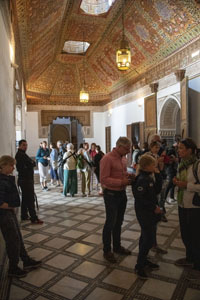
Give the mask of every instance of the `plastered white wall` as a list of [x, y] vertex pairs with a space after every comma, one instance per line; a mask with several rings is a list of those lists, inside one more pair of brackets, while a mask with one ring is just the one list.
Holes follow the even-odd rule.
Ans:
[[[127, 134], [127, 125], [137, 122], [143, 122], [144, 120], [144, 107], [143, 102], [144, 104], [143, 98], [124, 104], [123, 104], [117, 107], [112, 108], [112, 106], [110, 107], [108, 111], [104, 112], [105, 126], [105, 127], [110, 126], [111, 126], [111, 146], [114, 147], [118, 138], [121, 136], [126, 136]], [[104, 141], [105, 139], [105, 133], [104, 135]], [[126, 96], [125, 98], [124, 96], [124, 102], [125, 100]]]
[[0, 70], [0, 142], [1, 140], [0, 147], [0, 155], [15, 155], [15, 126], [14, 122], [15, 118], [14, 107], [14, 90], [13, 86], [14, 75], [14, 71], [11, 67], [10, 55], [9, 54], [10, 49], [9, 42], [10, 44], [9, 38], [6, 31], [1, 12], [0, 10]]
[[105, 151], [105, 128], [104, 113], [100, 112], [94, 112], [93, 115], [93, 131], [94, 137], [92, 138], [85, 138], [85, 141], [89, 143], [90, 145], [94, 142], [95, 143], [101, 147], [102, 151]]
[[35, 157], [41, 141], [45, 140], [47, 141], [47, 139], [41, 138], [41, 140], [38, 136], [38, 112], [27, 112], [25, 115], [26, 132], [25, 139], [27, 140], [28, 146], [27, 154], [32, 157]]

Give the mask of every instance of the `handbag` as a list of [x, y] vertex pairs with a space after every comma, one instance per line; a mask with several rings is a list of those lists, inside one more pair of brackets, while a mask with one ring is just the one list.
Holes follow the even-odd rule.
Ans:
[[[193, 165], [193, 174], [196, 180], [196, 183], [194, 184], [198, 184], [200, 183], [197, 172], [198, 170], [198, 166], [200, 162], [200, 160], [197, 160]], [[192, 204], [196, 206], [200, 206], [200, 196], [198, 192], [195, 192], [193, 197]]]
[[57, 170], [58, 166], [58, 165], [57, 161], [52, 161], [52, 166], [53, 170]]

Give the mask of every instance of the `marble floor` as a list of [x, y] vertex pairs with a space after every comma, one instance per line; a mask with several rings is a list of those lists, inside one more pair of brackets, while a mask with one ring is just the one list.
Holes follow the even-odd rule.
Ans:
[[6, 275], [7, 259], [1, 272], [0, 300], [19, 300], [62, 300], [66, 299], [103, 300], [139, 299], [146, 300], [200, 300], [200, 279], [192, 282], [187, 279], [187, 275], [192, 270], [178, 267], [173, 264], [175, 260], [184, 256], [184, 248], [180, 236], [176, 205], [167, 206], [167, 212], [168, 222], [158, 224], [158, 243], [168, 250], [168, 254], [162, 256], [151, 252], [152, 261], [160, 263], [160, 270], [149, 273], [148, 281], [140, 280], [133, 271], [138, 251], [138, 241], [140, 229], [135, 216], [132, 193], [128, 188], [128, 203], [122, 233], [122, 245], [132, 250], [132, 256], [117, 256], [117, 264], [110, 264], [102, 257], [102, 230], [105, 219], [105, 213], [103, 199], [95, 190], [90, 197], [81, 198], [81, 192], [74, 198], [61, 196], [60, 188], [51, 187], [47, 192], [42, 191], [38, 183], [35, 188], [38, 197], [39, 207], [39, 217], [44, 221], [44, 225], [31, 225], [30, 222], [21, 223], [21, 228], [25, 244], [30, 256], [43, 261], [42, 267], [29, 273], [24, 279], [9, 279]]

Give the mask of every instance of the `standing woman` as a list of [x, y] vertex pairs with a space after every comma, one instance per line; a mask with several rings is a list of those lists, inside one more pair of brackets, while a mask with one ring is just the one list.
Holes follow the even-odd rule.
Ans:
[[38, 149], [36, 157], [36, 159], [38, 162], [38, 167], [40, 178], [40, 182], [43, 190], [47, 191], [48, 190], [47, 183], [48, 170], [48, 166], [49, 154], [50, 156], [49, 150], [47, 147], [47, 142], [45, 141], [42, 142], [42, 147]]
[[64, 167], [64, 180], [63, 185], [64, 183], [63, 191], [63, 195], [67, 197], [67, 193], [71, 193], [70, 194], [73, 198], [76, 193], [77, 195], [77, 179], [76, 160], [76, 156], [74, 150], [74, 146], [72, 143], [68, 143], [66, 149], [67, 147], [67, 152], [65, 152], [63, 157]]
[[[200, 240], [199, 236], [200, 222], [200, 206], [193, 205], [193, 199], [196, 192], [200, 193], [200, 184], [196, 182], [193, 170], [193, 166], [197, 160], [196, 153], [197, 146], [192, 139], [188, 138], [180, 141], [178, 148], [178, 153], [181, 160], [179, 164], [178, 169], [177, 177], [174, 177], [173, 182], [178, 188], [178, 193], [177, 197], [179, 217], [181, 236], [186, 249], [186, 257], [177, 260], [175, 264], [179, 266], [193, 266], [194, 270], [200, 271]], [[198, 165], [197, 174], [200, 180], [200, 165]], [[198, 277], [200, 274], [198, 271]]]
[[50, 143], [50, 147], [51, 151], [50, 156], [50, 168], [51, 182], [52, 186], [54, 183], [54, 181], [55, 179], [57, 184], [56, 187], [60, 186], [59, 181], [58, 172], [57, 174], [58, 164], [58, 151], [56, 147], [55, 143]]

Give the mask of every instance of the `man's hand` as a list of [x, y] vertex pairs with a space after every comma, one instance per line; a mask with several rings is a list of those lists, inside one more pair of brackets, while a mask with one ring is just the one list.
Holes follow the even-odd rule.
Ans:
[[155, 214], [161, 214], [161, 210], [159, 206], [157, 206], [155, 210], [154, 209]]
[[131, 184], [131, 180], [128, 178], [126, 178], [122, 180], [122, 186], [126, 186]]

